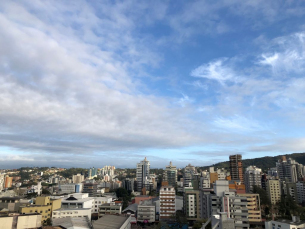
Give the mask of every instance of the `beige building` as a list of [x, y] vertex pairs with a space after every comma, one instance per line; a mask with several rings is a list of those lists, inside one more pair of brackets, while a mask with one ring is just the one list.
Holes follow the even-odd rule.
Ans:
[[99, 217], [103, 217], [101, 216], [111, 214], [116, 215], [120, 215], [122, 210], [122, 205], [120, 204], [116, 204], [112, 202], [113, 203], [107, 203], [100, 205], [99, 210]]
[[35, 213], [37, 214], [20, 215], [15, 213], [8, 216], [0, 217], [0, 229], [23, 229], [30, 228], [32, 229], [41, 228], [42, 224], [41, 225], [42, 219], [42, 215]]
[[37, 196], [35, 205], [32, 205], [22, 206], [19, 208], [19, 212], [23, 214], [29, 214], [38, 213], [42, 215], [41, 222], [45, 222], [49, 217], [50, 219], [52, 215], [52, 211], [57, 209], [61, 208], [61, 199], [50, 199], [49, 195], [48, 197], [38, 197]]
[[248, 216], [249, 223], [261, 222], [262, 220], [261, 215], [260, 198], [259, 194], [254, 194], [250, 193], [252, 194], [238, 194], [238, 196], [242, 197], [246, 197], [247, 199], [247, 204]]
[[281, 197], [281, 191], [280, 180], [268, 180], [266, 184], [266, 187], [267, 191], [271, 204], [273, 204], [273, 205], [280, 201]]

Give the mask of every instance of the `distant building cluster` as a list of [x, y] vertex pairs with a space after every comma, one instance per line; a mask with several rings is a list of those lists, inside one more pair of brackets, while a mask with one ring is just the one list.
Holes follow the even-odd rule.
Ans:
[[[201, 170], [190, 164], [182, 168], [178, 168], [171, 162], [163, 169], [157, 170], [151, 169], [150, 161], [145, 158], [137, 163], [135, 169], [117, 169], [113, 166], [105, 166], [101, 168], [91, 168], [67, 177], [63, 176], [65, 169], [53, 168], [48, 168], [43, 171], [36, 171], [38, 168], [7, 171], [1, 170], [0, 177], [0, 227], [5, 224], [5, 228], [40, 228], [47, 225], [63, 228], [74, 228], [73, 225], [82, 225], [82, 228], [106, 228], [110, 225], [114, 228], [131, 228], [134, 223], [138, 227], [151, 226], [163, 223], [170, 225], [191, 226], [205, 219], [205, 223], [201, 223], [203, 229], [210, 223], [212, 228], [303, 228], [304, 222], [297, 216], [293, 216], [291, 220], [279, 219], [279, 211], [274, 210], [279, 202], [288, 198], [298, 206], [305, 205], [305, 167], [294, 160], [283, 156], [275, 163], [275, 167], [270, 168], [265, 172], [254, 165], [243, 167], [242, 155], [238, 154], [229, 156], [229, 168], [221, 168], [209, 167], [205, 170]], [[176, 221], [182, 217], [184, 219], [183, 223]], [[265, 212], [269, 206], [269, 213]], [[265, 217], [270, 217], [267, 221]]]

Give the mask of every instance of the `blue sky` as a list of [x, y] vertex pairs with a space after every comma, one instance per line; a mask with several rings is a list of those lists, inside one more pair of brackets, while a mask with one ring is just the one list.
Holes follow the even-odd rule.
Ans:
[[105, 165], [114, 165], [118, 167], [133, 167], [146, 156], [153, 167], [163, 167], [171, 161], [180, 168], [189, 163], [198, 166], [208, 165], [227, 160], [230, 154], [241, 153], [244, 158], [271, 156], [287, 153], [304, 152], [305, 144], [304, 128], [305, 102], [305, 3], [301, 1], [225, 0], [213, 1], [1, 1], [0, 9], [0, 168], [17, 168], [21, 166], [101, 167]]

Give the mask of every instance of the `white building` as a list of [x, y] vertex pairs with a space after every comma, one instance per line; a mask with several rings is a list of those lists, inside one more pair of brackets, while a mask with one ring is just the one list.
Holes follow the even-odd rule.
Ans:
[[148, 222], [150, 223], [155, 222], [155, 212], [156, 212], [155, 208], [156, 208], [154, 204], [153, 203], [143, 202], [141, 200], [138, 206], [137, 213], [137, 221], [140, 222]]
[[42, 189], [41, 182], [38, 182], [37, 185], [32, 185], [30, 189], [29, 188], [28, 193], [37, 193], [37, 195], [40, 195], [42, 191]]
[[91, 197], [90, 198], [88, 193], [72, 193], [74, 194], [70, 194], [62, 198], [62, 204], [61, 208], [64, 209], [69, 209], [74, 208], [72, 209], [79, 208], [88, 208], [92, 209], [94, 201], [94, 198]]
[[256, 186], [261, 187], [261, 169], [260, 169], [255, 166], [248, 166], [246, 169], [244, 177], [244, 181], [246, 190], [247, 193], [252, 192], [253, 192], [253, 187]]
[[201, 189], [204, 188], [210, 188], [210, 173], [206, 171], [203, 171], [201, 174], [199, 186]]
[[0, 192], [3, 190], [5, 182], [5, 173], [0, 173]]
[[300, 221], [300, 218], [296, 216], [294, 216], [293, 215], [292, 220], [284, 219], [280, 220], [276, 220], [266, 221], [265, 224], [265, 229], [294, 229], [305, 228], [305, 223], [304, 221]]
[[99, 209], [102, 204], [111, 203], [112, 201], [112, 197], [93, 197], [94, 199], [93, 207], [92, 209], [92, 213], [98, 213], [99, 211]]
[[77, 184], [63, 184], [59, 185], [60, 191], [60, 193], [64, 193], [68, 194], [73, 193], [81, 193], [83, 189], [83, 184], [81, 183]]
[[61, 209], [54, 210], [52, 214], [52, 219], [58, 218], [75, 217], [88, 217], [89, 220], [91, 220], [91, 208], [81, 208], [65, 209], [61, 208]]

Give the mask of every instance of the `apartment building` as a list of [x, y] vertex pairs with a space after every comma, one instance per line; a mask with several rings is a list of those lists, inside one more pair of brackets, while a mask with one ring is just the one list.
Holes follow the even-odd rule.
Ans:
[[169, 218], [176, 213], [176, 201], [175, 188], [171, 186], [162, 186], [160, 189], [160, 194], [159, 198], [160, 202], [160, 219], [165, 219]]
[[19, 211], [22, 214], [27, 214], [38, 213], [42, 215], [41, 221], [44, 222], [48, 219], [52, 217], [52, 212], [55, 210], [59, 209], [61, 206], [61, 199], [52, 199], [48, 196], [49, 197], [37, 197], [36, 200], [35, 205], [20, 206]]
[[260, 169], [255, 166], [248, 166], [246, 169], [244, 177], [244, 182], [246, 190], [247, 193], [252, 192], [253, 192], [253, 187], [256, 186], [261, 187], [261, 169]]
[[88, 217], [89, 220], [91, 220], [91, 208], [80, 208], [66, 209], [62, 208], [60, 209], [54, 210], [52, 214], [52, 219], [62, 218], [71, 217]]
[[77, 184], [63, 184], [59, 185], [59, 187], [60, 193], [67, 194], [74, 193], [78, 193], [82, 192], [83, 188], [83, 184], [81, 183]]
[[184, 212], [186, 216], [187, 220], [191, 220], [195, 221], [200, 219], [200, 204], [199, 202], [200, 198], [199, 194], [200, 194], [199, 190], [195, 190], [191, 187], [187, 188], [186, 186], [184, 189]]
[[176, 166], [173, 166], [171, 161], [170, 163], [166, 168], [164, 171], [164, 181], [167, 181], [169, 186], [171, 186], [175, 187], [177, 180], [177, 170]]
[[93, 183], [89, 182], [88, 183], [84, 183], [83, 186], [83, 191], [81, 192], [86, 193], [90, 194], [89, 195], [89, 197], [94, 197], [98, 195], [98, 190], [97, 192], [98, 188], [97, 189], [98, 184], [97, 183]]
[[144, 160], [139, 163], [137, 163], [136, 175], [137, 183], [137, 191], [141, 191], [143, 187], [149, 186], [149, 182], [150, 168], [150, 163], [145, 156]]
[[84, 175], [78, 174], [77, 175], [73, 175], [72, 178], [72, 183], [80, 183], [84, 181]]
[[122, 206], [121, 204], [117, 204], [113, 202], [109, 203], [107, 203], [100, 205], [99, 210], [99, 218], [103, 216], [104, 215], [112, 214], [113, 215], [120, 215], [122, 211]]
[[99, 211], [100, 206], [107, 203], [111, 203], [112, 201], [112, 197], [94, 197], [94, 201], [92, 209], [92, 213], [98, 213]]
[[266, 184], [266, 187], [267, 191], [271, 204], [275, 205], [276, 203], [280, 201], [281, 197], [281, 185], [280, 180], [268, 180]]
[[155, 204], [151, 201], [141, 201], [138, 206], [137, 211], [137, 221], [140, 222], [152, 223], [155, 222], [156, 215], [155, 217], [156, 208]]
[[240, 181], [242, 183], [244, 182], [243, 175], [242, 157], [242, 155], [238, 154], [234, 155], [232, 155], [229, 157], [230, 163], [230, 175], [232, 180], [236, 181]]

